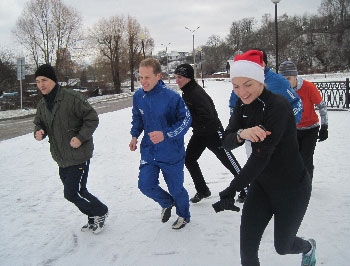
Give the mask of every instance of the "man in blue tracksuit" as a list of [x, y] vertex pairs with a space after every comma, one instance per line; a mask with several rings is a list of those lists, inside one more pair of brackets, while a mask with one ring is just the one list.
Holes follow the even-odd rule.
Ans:
[[[133, 97], [132, 120], [132, 127], [130, 132], [132, 136], [129, 146], [130, 150], [134, 152], [137, 148], [137, 138], [144, 132], [141, 144], [141, 156], [138, 186], [141, 192], [158, 203], [162, 207], [161, 218], [161, 222], [166, 222], [170, 219], [171, 213], [171, 208], [175, 205], [177, 215], [179, 216], [172, 226], [173, 230], [182, 228], [190, 221], [189, 202], [189, 198], [187, 190], [183, 187], [184, 177], [184, 163], [185, 157], [184, 136], [190, 127], [192, 119], [190, 113], [180, 95], [175, 91], [166, 87], [164, 83], [161, 79], [161, 67], [158, 61], [152, 58], [147, 58], [140, 63], [139, 71], [142, 88], [136, 91]], [[159, 186], [159, 175], [161, 170], [169, 191], [169, 193]]]

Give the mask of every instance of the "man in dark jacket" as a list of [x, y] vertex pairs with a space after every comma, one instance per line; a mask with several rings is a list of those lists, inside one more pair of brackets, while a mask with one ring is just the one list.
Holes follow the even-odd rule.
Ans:
[[108, 208], [86, 189], [90, 161], [93, 153], [93, 134], [98, 125], [99, 120], [96, 112], [91, 106], [83, 95], [75, 91], [62, 88], [57, 84], [57, 80], [55, 72], [52, 66], [45, 64], [36, 69], [35, 76], [37, 86], [44, 96], [38, 104], [36, 115], [34, 121], [35, 126], [34, 135], [36, 140], [41, 141], [47, 136], [49, 137], [50, 149], [52, 157], [57, 163], [59, 167], [59, 174], [64, 187], [64, 197], [78, 207], [80, 211], [88, 216], [88, 223], [81, 228], [82, 232], [90, 230], [95, 234], [99, 233], [104, 228], [105, 220], [108, 215]]
[[175, 71], [176, 82], [182, 91], [182, 96], [186, 104], [190, 111], [192, 118], [192, 123], [193, 133], [187, 147], [186, 152], [185, 164], [193, 180], [197, 192], [194, 197], [189, 200], [193, 203], [197, 203], [204, 198], [210, 197], [211, 193], [206, 183], [198, 163], [198, 160], [206, 148], [212, 151], [215, 155], [230, 172], [235, 176], [237, 176], [241, 168], [238, 162], [232, 153], [222, 148], [222, 138], [223, 128], [218, 116], [213, 100], [211, 98], [200, 85], [198, 85], [194, 78], [194, 70], [190, 64], [180, 64]]

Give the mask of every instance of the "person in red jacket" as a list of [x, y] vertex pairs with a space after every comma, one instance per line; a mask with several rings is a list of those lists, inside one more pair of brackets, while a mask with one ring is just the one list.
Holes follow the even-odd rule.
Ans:
[[[300, 153], [301, 153], [304, 163], [312, 179], [313, 177], [314, 168], [313, 157], [317, 140], [320, 142], [326, 140], [328, 137], [328, 117], [326, 104], [323, 100], [320, 92], [312, 82], [302, 79], [298, 74], [296, 65], [291, 61], [285, 61], [279, 65], [279, 73], [287, 79], [290, 83], [292, 88], [294, 89], [301, 99], [303, 104], [303, 111], [301, 120], [297, 125], [297, 135]], [[320, 125], [318, 116], [315, 110], [315, 106], [318, 108], [321, 120], [321, 125]]]

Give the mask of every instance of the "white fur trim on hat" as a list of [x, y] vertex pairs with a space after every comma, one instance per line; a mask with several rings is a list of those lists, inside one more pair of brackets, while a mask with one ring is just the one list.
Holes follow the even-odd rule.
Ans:
[[264, 74], [264, 68], [258, 64], [254, 62], [247, 60], [239, 60], [234, 62], [233, 63], [230, 67], [230, 77], [231, 79], [237, 77], [245, 77], [253, 79], [263, 84], [265, 79]]

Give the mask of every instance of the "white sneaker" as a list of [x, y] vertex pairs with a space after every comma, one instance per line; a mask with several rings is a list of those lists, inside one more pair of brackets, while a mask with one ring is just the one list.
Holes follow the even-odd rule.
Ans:
[[177, 229], [175, 230], [183, 228], [188, 222], [184, 219], [186, 218], [180, 217], [178, 217], [176, 221], [173, 223], [172, 228], [173, 229]]
[[98, 234], [99, 233], [103, 230], [105, 225], [105, 221], [108, 216], [108, 211], [105, 215], [101, 216], [95, 216], [94, 218], [94, 222], [92, 231], [94, 234]]

